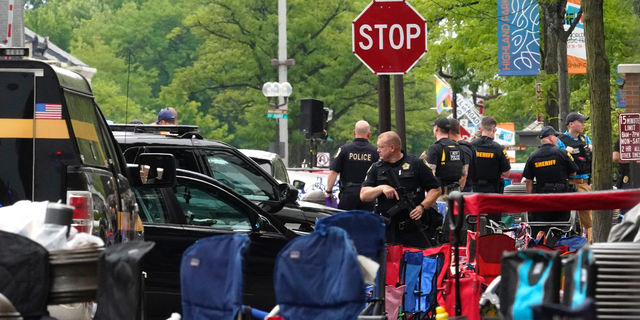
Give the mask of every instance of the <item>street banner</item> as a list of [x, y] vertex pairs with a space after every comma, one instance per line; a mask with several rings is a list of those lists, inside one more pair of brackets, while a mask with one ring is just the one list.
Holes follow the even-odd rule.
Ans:
[[451, 99], [452, 93], [451, 86], [445, 81], [434, 75], [435, 79], [436, 95], [436, 110], [439, 115], [445, 110], [450, 110], [452, 106], [451, 105]]
[[537, 1], [533, 0], [497, 0], [498, 22], [498, 63], [500, 76], [529, 76], [538, 75], [540, 68], [540, 59], [539, 6]]
[[617, 88], [616, 105], [617, 108], [626, 108], [626, 91], [624, 87], [625, 87], [625, 79], [621, 77], [619, 77], [616, 81], [615, 83]]
[[[567, 52], [568, 74], [586, 74], [586, 51], [584, 29], [582, 16], [580, 20], [567, 40]], [[566, 12], [564, 22], [564, 30], [567, 31], [580, 10], [581, 0], [567, 0]]]
[[[504, 146], [510, 146], [515, 145], [515, 127], [514, 123], [499, 123], [496, 128], [495, 136], [494, 137], [494, 141]], [[516, 159], [515, 160], [516, 155], [515, 150], [508, 150], [507, 153], [510, 163], [515, 163]]]

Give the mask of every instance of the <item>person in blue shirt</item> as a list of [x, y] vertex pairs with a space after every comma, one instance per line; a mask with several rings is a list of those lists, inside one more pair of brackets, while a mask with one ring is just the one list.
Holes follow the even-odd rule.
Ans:
[[[590, 138], [583, 134], [584, 130], [584, 122], [590, 118], [576, 112], [572, 112], [567, 115], [566, 121], [567, 125], [567, 131], [563, 134], [559, 136], [559, 140], [557, 146], [562, 149], [566, 149], [572, 156], [574, 161], [578, 167], [577, 175], [569, 179], [569, 184], [574, 184], [577, 188], [578, 192], [588, 192], [592, 191], [590, 184], [590, 178], [592, 163], [592, 144]], [[592, 210], [581, 210], [579, 212], [580, 228], [586, 228], [587, 232], [587, 239], [591, 244]]]

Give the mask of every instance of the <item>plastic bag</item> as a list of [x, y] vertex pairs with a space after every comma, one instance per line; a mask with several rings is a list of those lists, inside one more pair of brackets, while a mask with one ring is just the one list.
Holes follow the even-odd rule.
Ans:
[[67, 241], [66, 232], [67, 234], [67, 228], [68, 227], [54, 224], [44, 224], [34, 233], [31, 239], [37, 242], [49, 251], [56, 250], [66, 249]]

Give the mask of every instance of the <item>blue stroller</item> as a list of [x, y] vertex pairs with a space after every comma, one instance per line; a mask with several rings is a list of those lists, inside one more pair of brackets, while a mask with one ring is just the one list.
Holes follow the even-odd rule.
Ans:
[[353, 210], [335, 214], [329, 217], [323, 218], [316, 221], [316, 231], [320, 231], [330, 227], [338, 227], [346, 231], [356, 248], [358, 254], [365, 256], [380, 264], [376, 286], [374, 286], [373, 298], [368, 301], [368, 305], [361, 313], [358, 319], [362, 320], [367, 319], [386, 319], [385, 312], [385, 279], [386, 273], [385, 269], [386, 263], [385, 226], [383, 219], [380, 216], [367, 211], [357, 210]]

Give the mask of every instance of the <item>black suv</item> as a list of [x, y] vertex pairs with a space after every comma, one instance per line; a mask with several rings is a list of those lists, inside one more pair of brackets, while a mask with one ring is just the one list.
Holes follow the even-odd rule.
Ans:
[[[73, 225], [81, 232], [95, 232], [108, 244], [142, 238], [142, 224], [138, 216], [136, 202], [131, 187], [127, 165], [95, 101], [88, 81], [79, 74], [35, 60], [1, 60], [0, 65], [0, 164], [0, 206], [9, 206], [20, 200], [62, 202], [75, 207]], [[174, 166], [173, 160], [167, 165]]]
[[176, 159], [176, 168], [193, 171], [212, 177], [252, 201], [259, 204], [262, 209], [272, 214], [290, 229], [311, 232], [317, 219], [341, 211], [326, 206], [304, 201], [297, 201], [298, 190], [294, 187], [287, 183], [280, 183], [256, 163], [233, 146], [222, 142], [205, 139], [198, 133], [198, 127], [182, 125], [177, 126], [129, 125], [111, 124], [111, 129], [122, 150], [128, 163], [136, 163], [139, 156], [145, 153], [166, 153], [173, 154]]

